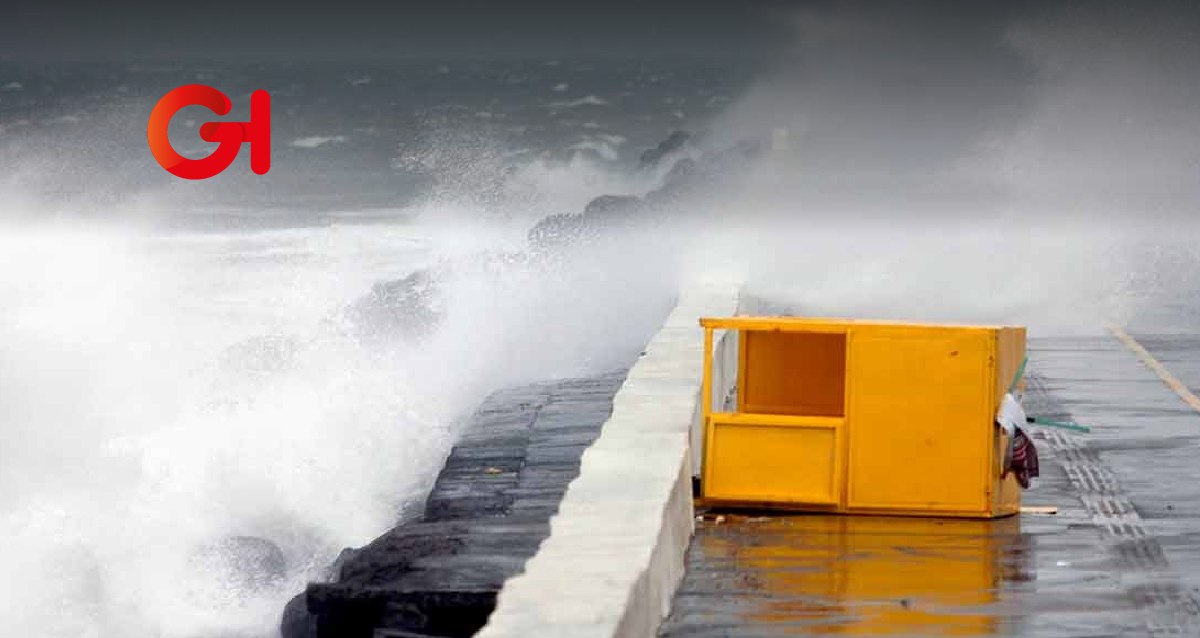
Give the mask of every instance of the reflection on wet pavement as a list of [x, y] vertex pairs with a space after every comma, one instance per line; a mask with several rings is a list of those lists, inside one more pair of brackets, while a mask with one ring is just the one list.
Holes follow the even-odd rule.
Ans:
[[1082, 636], [1137, 635], [1145, 632], [1145, 624], [1135, 613], [1135, 602], [1124, 589], [1120, 566], [1104, 548], [1098, 530], [1080, 520], [1081, 511], [1070, 508], [1056, 516], [1016, 517], [991, 521], [815, 515], [758, 516], [734, 514], [708, 515], [697, 523], [697, 535], [688, 554], [688, 572], [661, 635], [672, 636], [862, 635], [901, 636]]
[[719, 526], [711, 519], [694, 548], [694, 558], [709, 568], [715, 594], [729, 588], [748, 598], [741, 611], [746, 621], [820, 634], [895, 634], [986, 635], [994, 633], [998, 620], [993, 610], [1002, 580], [1028, 580], [1027, 552], [1017, 519], [976, 521], [844, 516], [751, 517], [728, 515]]

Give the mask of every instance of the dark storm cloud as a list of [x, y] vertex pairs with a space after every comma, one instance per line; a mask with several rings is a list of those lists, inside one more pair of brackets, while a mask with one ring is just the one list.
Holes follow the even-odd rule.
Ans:
[[726, 115], [719, 128], [732, 139], [763, 137], [773, 128], [787, 129], [799, 167], [795, 172], [807, 192], [855, 199], [872, 190], [885, 200], [894, 196], [896, 188], [937, 183], [931, 172], [945, 170], [973, 150], [985, 134], [1014, 127], [1028, 107], [1038, 68], [1009, 43], [1009, 31], [1027, 17], [1030, 6], [1019, 3], [879, 2], [848, 1], [796, 8], [789, 16], [794, 35], [786, 54]]
[[1025, 13], [1020, 3], [979, 5], [941, 2], [841, 2], [795, 9], [789, 19], [794, 31], [793, 43], [773, 74], [759, 85], [758, 94], [746, 97], [747, 125], [774, 122], [804, 136], [806, 147], [820, 156], [823, 164], [886, 164], [890, 172], [905, 159], [933, 161], [959, 151], [959, 140], [984, 122], [1013, 115], [1021, 106], [1023, 89], [1033, 77], [1034, 69], [1007, 41], [1008, 31]]
[[1171, 215], [1200, 213], [1200, 24], [1200, 5], [1171, 2], [1098, 2], [1044, 3], [840, 2], [802, 7], [793, 12], [794, 41], [771, 72], [727, 112], [716, 128], [730, 139], [761, 138], [786, 128], [791, 142], [787, 187], [774, 191], [780, 201], [848, 210], [929, 210], [937, 205], [949, 211], [1035, 211], [1039, 214], [1092, 216], [1099, 213]]
[[317, 3], [291, 2], [240, 3], [226, 0], [206, 1], [63, 4], [18, 0], [7, 7], [0, 23], [0, 55], [29, 60], [151, 58], [242, 58], [254, 60], [414, 56], [563, 56], [572, 54], [609, 56], [672, 55], [766, 56], [778, 51], [791, 35], [782, 17], [794, 4], [765, 1], [716, 3], [706, 2], [485, 2], [458, 0], [431, 2], [388, 2], [357, 0]]

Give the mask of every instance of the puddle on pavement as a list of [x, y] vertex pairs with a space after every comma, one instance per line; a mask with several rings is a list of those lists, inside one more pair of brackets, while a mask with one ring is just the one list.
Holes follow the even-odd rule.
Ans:
[[1096, 544], [1069, 533], [1023, 533], [1019, 516], [991, 521], [890, 517], [802, 515], [766, 516], [723, 514], [702, 519], [689, 554], [689, 571], [663, 635], [883, 635], [888, 636], [1111, 635], [1130, 629], [1129, 619], [1120, 616], [1134, 607], [1116, 585], [1110, 564], [1097, 563]]

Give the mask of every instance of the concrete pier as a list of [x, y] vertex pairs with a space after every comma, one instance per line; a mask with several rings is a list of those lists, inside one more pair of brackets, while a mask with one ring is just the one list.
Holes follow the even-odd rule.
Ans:
[[[499, 637], [754, 636], [827, 634], [1085, 637], [1139, 635], [1200, 636], [1200, 414], [1187, 396], [1200, 388], [1200, 338], [1180, 335], [1134, 335], [1125, 341], [1111, 335], [1031, 340], [1026, 407], [1030, 415], [1092, 426], [1089, 434], [1029, 426], [1041, 458], [1041, 474], [1023, 504], [1038, 511], [993, 521], [695, 511], [690, 496], [700, 389], [700, 316], [735, 314], [739, 295], [727, 287], [687, 294], [629, 372], [510, 389], [489, 397], [452, 453], [429, 498], [425, 518], [397, 528], [339, 561], [337, 581], [313, 586], [292, 604], [293, 636], [466, 636]], [[714, 395], [723, 396], [728, 379], [715, 380]], [[914, 472], [938, 459], [913, 459]], [[730, 358], [730, 350], [717, 344], [717, 360]]]
[[700, 417], [701, 367], [704, 338], [697, 326], [698, 316], [729, 316], [738, 310], [739, 292], [737, 286], [709, 286], [686, 290], [658, 333], [652, 339], [615, 396], [613, 413], [595, 443], [584, 453], [578, 478], [571, 483], [557, 515], [551, 519], [551, 534], [525, 566], [525, 571], [507, 582], [500, 593], [497, 607], [479, 636], [486, 638], [652, 636], [669, 610], [670, 601], [683, 575], [685, 551], [693, 530], [691, 439]]
[[[1030, 514], [994, 521], [708, 513], [700, 518], [688, 556], [688, 570], [669, 617], [658, 633], [663, 636], [756, 636], [842, 633], [899, 636], [980, 636], [1003, 635], [1070, 637], [1154, 635], [1200, 635], [1197, 568], [1200, 564], [1200, 449], [1200, 417], [1116, 339], [1107, 337], [1032, 340], [1027, 410], [1030, 414], [1060, 420], [1073, 419], [1093, 427], [1091, 435], [1030, 426], [1041, 457], [1042, 476], [1023, 498], [1027, 506], [1057, 507], [1057, 515]], [[1147, 349], [1180, 366], [1196, 382], [1200, 376], [1195, 339], [1146, 338]], [[915, 459], [913, 471], [938, 459]]]

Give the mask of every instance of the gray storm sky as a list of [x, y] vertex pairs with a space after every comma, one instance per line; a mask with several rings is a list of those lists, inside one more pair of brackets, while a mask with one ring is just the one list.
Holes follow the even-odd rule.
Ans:
[[67, 4], [17, 0], [7, 3], [0, 26], [0, 55], [13, 59], [40, 61], [139, 58], [238, 58], [262, 60], [415, 56], [611, 56], [668, 55], [766, 56], [780, 50], [792, 35], [785, 16], [799, 4], [761, 0], [746, 2], [597, 2], [583, 3], [442, 1], [438, 2], [384, 2], [357, 0], [318, 3], [201, 1]]
[[[631, 57], [661, 55], [772, 58], [795, 52], [797, 15], [825, 12], [834, 15], [874, 14], [886, 17], [884, 36], [941, 41], [951, 56], [958, 43], [970, 51], [980, 37], [991, 40], [1014, 24], [1035, 23], [1043, 17], [1090, 13], [1090, 23], [1125, 28], [1143, 12], [1178, 14], [1180, 22], [1197, 22], [1200, 3], [1175, 1], [1114, 2], [1109, 0], [1041, 2], [1017, 0], [987, 2], [968, 0], [742, 0], [564, 2], [451, 0], [382, 2], [373, 0], [235, 2], [231, 0], [194, 0], [112, 3], [48, 2], [36, 0], [8, 0], [0, 17], [0, 58], [35, 62], [166, 59], [175, 60], [222, 59], [261, 61], [415, 57], [536, 57], [583, 56]], [[871, 51], [879, 34], [863, 33], [863, 50]], [[1137, 37], [1152, 46], [1157, 34], [1148, 29]], [[984, 64], [977, 72], [993, 71]]]

